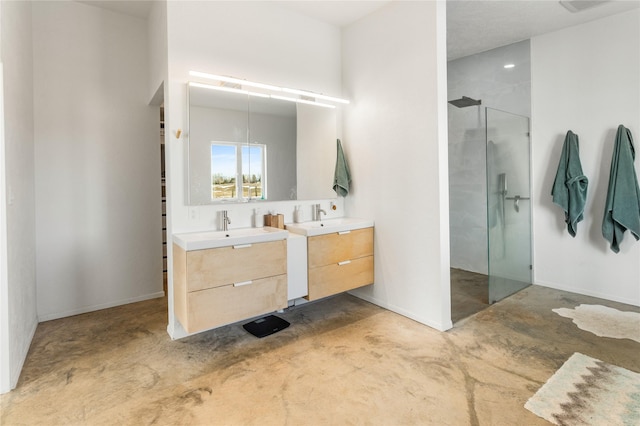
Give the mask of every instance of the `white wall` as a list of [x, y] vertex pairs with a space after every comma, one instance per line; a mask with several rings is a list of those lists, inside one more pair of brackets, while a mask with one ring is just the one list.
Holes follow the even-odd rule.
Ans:
[[[485, 106], [529, 117], [531, 101], [530, 44], [527, 40], [448, 62], [448, 100], [459, 99], [464, 96], [483, 101], [482, 105], [460, 108], [448, 104], [450, 212], [451, 267], [485, 274], [488, 273], [487, 224], [486, 139]], [[503, 68], [508, 62], [516, 66], [510, 69]], [[521, 159], [528, 165], [528, 156]]]
[[[152, 99], [159, 89], [163, 84], [167, 77], [168, 68], [167, 57], [167, 31], [166, 0], [154, 0], [147, 21], [148, 62], [149, 68], [149, 99]], [[156, 100], [155, 104], [164, 100], [164, 89], [158, 94], [161, 98]]]
[[[640, 306], [640, 245], [627, 231], [619, 254], [615, 254], [609, 249], [601, 231], [615, 132], [618, 125], [623, 124], [630, 129], [635, 138], [636, 154], [639, 148], [640, 127], [640, 10], [635, 10], [541, 36], [532, 39], [532, 98], [534, 245], [534, 263], [535, 283]], [[578, 224], [577, 237], [571, 238], [567, 232], [563, 214], [560, 208], [552, 204], [550, 193], [565, 134], [570, 129], [579, 135], [582, 166], [589, 183], [584, 220]], [[636, 171], [640, 162], [640, 155], [636, 155]]]
[[[337, 27], [303, 16], [270, 2], [211, 2], [183, 1], [167, 3], [168, 35], [169, 86], [165, 112], [165, 124], [168, 137], [168, 233], [177, 233], [218, 228], [218, 211], [228, 209], [233, 228], [251, 226], [252, 209], [272, 210], [285, 215], [285, 221], [292, 221], [294, 205], [303, 205], [307, 219], [311, 217], [311, 203], [319, 200], [275, 202], [270, 203], [197, 206], [188, 207], [185, 202], [185, 137], [176, 140], [176, 130], [186, 128], [186, 84], [189, 80], [188, 70], [194, 70], [232, 76], [272, 84], [298, 88], [341, 97], [341, 33]], [[172, 257], [169, 251], [169, 333], [175, 338], [186, 335], [173, 316], [171, 270]], [[328, 215], [343, 216], [342, 200], [338, 200], [338, 211], [331, 211]], [[328, 212], [328, 201], [321, 200]]]
[[149, 107], [149, 71], [146, 21], [75, 2], [33, 2], [34, 81], [37, 257], [38, 295], [38, 314], [41, 321], [155, 297], [162, 296], [162, 254], [160, 176], [159, 107]]
[[6, 392], [15, 387], [37, 325], [36, 302], [35, 243], [34, 153], [32, 80], [33, 70], [31, 24], [31, 4], [27, 2], [1, 2], [1, 61], [3, 65], [3, 88], [4, 112], [0, 118], [3, 122], [0, 148], [2, 155], [0, 166], [2, 177], [2, 217], [0, 221], [2, 242], [0, 273], [0, 301], [0, 393]]
[[443, 2], [393, 2], [348, 27], [343, 31], [344, 94], [353, 101], [346, 110], [344, 147], [351, 162], [354, 189], [345, 202], [349, 215], [375, 219], [375, 285], [354, 292], [359, 296], [440, 330], [450, 328], [447, 153], [445, 12]]

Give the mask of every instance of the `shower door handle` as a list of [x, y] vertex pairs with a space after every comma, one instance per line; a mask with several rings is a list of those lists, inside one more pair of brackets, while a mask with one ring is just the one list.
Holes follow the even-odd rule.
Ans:
[[505, 197], [506, 200], [514, 200], [514, 208], [516, 212], [519, 212], [519, 201], [522, 200], [530, 200], [530, 197], [522, 197], [518, 195], [513, 196], [515, 197]]

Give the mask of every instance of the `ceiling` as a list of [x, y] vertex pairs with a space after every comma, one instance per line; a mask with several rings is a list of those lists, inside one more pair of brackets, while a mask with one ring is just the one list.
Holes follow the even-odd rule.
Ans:
[[568, 12], [558, 1], [548, 0], [474, 1], [452, 0], [447, 2], [447, 48], [449, 60], [455, 59], [531, 38], [532, 37], [608, 16], [640, 7], [640, 0], [612, 1], [603, 3], [577, 13]]
[[[527, 39], [539, 35], [640, 7], [640, 0], [595, 1], [596, 6], [573, 14], [562, 6], [557, 0], [447, 0], [447, 47], [449, 60], [455, 59]], [[341, 27], [347, 26], [380, 8], [394, 0], [372, 1], [349, 0], [335, 1], [300, 0], [296, 1], [271, 1], [294, 12]], [[153, 0], [83, 0], [78, 2], [84, 3], [145, 19], [149, 14]], [[571, 3], [586, 4], [590, 1], [579, 1]]]
[[276, 1], [272, 2], [304, 15], [332, 24], [339, 27], [345, 27], [391, 2], [391, 0], [373, 1], [348, 0], [338, 1], [332, 1], [302, 0], [300, 1]]
[[[602, 1], [578, 1], [583, 6], [591, 2], [595, 6], [573, 14], [556, 0], [447, 0], [447, 55], [449, 60], [455, 59], [531, 38], [546, 33], [640, 7], [640, 0]], [[279, 2], [285, 7], [314, 18], [339, 26], [346, 26], [371, 13], [390, 2], [400, 0], [374, 1], [287, 1]]]

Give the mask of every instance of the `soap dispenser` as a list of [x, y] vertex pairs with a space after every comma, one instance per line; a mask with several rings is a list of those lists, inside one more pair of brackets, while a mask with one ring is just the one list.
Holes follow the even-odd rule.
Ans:
[[294, 222], [297, 223], [303, 222], [303, 213], [300, 207], [302, 206], [296, 206], [294, 210]]

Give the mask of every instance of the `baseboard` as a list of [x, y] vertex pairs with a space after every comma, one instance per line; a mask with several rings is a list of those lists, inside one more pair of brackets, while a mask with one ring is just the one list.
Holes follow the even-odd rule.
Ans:
[[173, 324], [168, 324], [167, 329], [168, 332], [172, 340], [178, 340], [189, 336], [193, 334], [197, 334], [198, 333], [194, 333], [190, 334], [186, 332], [178, 320], [175, 317]]
[[67, 317], [100, 310], [123, 305], [158, 298], [164, 297], [165, 295], [164, 291], [158, 292], [127, 299], [95, 305], [80, 308], [68, 311], [43, 315], [39, 315], [38, 318], [39, 322], [42, 322]]
[[13, 366], [10, 376], [11, 383], [10, 384], [10, 389], [12, 390], [16, 388], [18, 382], [32, 342], [39, 322], [35, 321], [28, 335], [27, 343], [22, 349], [19, 360], [19, 363]]
[[569, 292], [587, 296], [595, 297], [610, 301], [622, 303], [634, 306], [640, 307], [640, 301], [625, 298], [613, 297], [609, 294], [600, 293], [598, 292], [586, 291], [583, 289], [569, 286], [561, 285], [554, 283], [542, 281], [537, 281], [533, 284], [540, 286]]
[[423, 318], [392, 304], [387, 303], [375, 298], [359, 294], [355, 292], [349, 292], [349, 294], [393, 312], [440, 331], [445, 331], [451, 329], [453, 325], [450, 319], [448, 323], [443, 324]]

